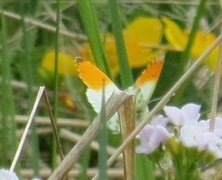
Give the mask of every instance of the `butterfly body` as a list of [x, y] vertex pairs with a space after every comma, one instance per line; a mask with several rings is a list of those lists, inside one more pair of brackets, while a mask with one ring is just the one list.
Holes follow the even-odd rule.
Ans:
[[[109, 98], [113, 92], [121, 91], [104, 73], [93, 64], [91, 62], [82, 60], [78, 61], [77, 59], [77, 67], [79, 72], [79, 76], [88, 88], [86, 92], [86, 95], [90, 104], [91, 104], [96, 112], [99, 113], [101, 109], [102, 95], [102, 90], [104, 86], [105, 98], [105, 103]], [[139, 120], [144, 117], [144, 115], [148, 113], [148, 107], [147, 105], [151, 97], [154, 90], [161, 71], [163, 64], [163, 55], [155, 60], [149, 65], [147, 67], [139, 77], [136, 81], [134, 85], [124, 90], [127, 93], [131, 95], [135, 95], [136, 101], [136, 119]], [[114, 132], [112, 133], [119, 133], [120, 129], [117, 112], [111, 119], [108, 123], [108, 127]]]

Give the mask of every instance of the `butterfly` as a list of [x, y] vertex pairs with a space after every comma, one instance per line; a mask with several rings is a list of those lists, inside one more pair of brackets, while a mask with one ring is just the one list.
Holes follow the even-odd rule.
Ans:
[[[105, 94], [105, 101], [107, 101], [114, 91], [121, 91], [109, 77], [103, 72], [94, 64], [89, 61], [85, 60], [81, 58], [76, 58], [77, 71], [79, 72], [79, 77], [87, 87], [86, 95], [89, 102], [97, 113], [99, 113], [101, 109], [102, 95], [103, 87]], [[164, 56], [162, 54], [156, 58], [150, 63], [136, 80], [134, 85], [124, 90], [125, 92], [136, 96], [136, 118], [141, 119], [148, 111], [148, 107], [147, 105], [153, 93], [158, 80], [162, 70], [164, 60]], [[114, 133], [118, 133], [120, 130], [117, 113], [108, 122], [108, 126]]]

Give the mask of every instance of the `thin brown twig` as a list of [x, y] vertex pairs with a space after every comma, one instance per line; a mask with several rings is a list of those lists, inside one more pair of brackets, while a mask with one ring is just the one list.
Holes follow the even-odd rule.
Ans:
[[49, 116], [53, 130], [53, 132], [55, 136], [55, 138], [58, 148], [61, 160], [65, 159], [64, 158], [64, 155], [61, 144], [58, 131], [57, 125], [53, 115], [51, 107], [48, 96], [46, 90], [44, 90], [43, 94], [47, 107], [47, 111], [48, 109]]

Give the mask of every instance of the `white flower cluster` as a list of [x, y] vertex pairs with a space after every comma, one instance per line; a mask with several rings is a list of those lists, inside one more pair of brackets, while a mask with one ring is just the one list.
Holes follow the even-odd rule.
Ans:
[[[19, 180], [19, 179], [14, 172], [10, 172], [9, 170], [4, 169], [0, 169], [0, 180]], [[41, 178], [34, 177], [34, 178], [31, 179], [33, 180], [41, 180]]]
[[[222, 158], [222, 118], [218, 117], [215, 120], [214, 130], [210, 132], [210, 120], [200, 120], [200, 105], [195, 104], [191, 103], [185, 105], [180, 109], [176, 107], [170, 106], [165, 106], [164, 110], [166, 117], [160, 115], [154, 119], [151, 123], [146, 125], [139, 135], [141, 145], [137, 147], [136, 151], [139, 153], [149, 154], [155, 151], [159, 146], [161, 144], [165, 143], [170, 138], [175, 138], [179, 141], [183, 143], [187, 147], [197, 147], [199, 151], [204, 150], [209, 151], [214, 154], [217, 158]], [[169, 123], [173, 124], [179, 131], [178, 135], [172, 132], [171, 133], [172, 128], [168, 128]]]
[[19, 180], [15, 173], [14, 172], [10, 172], [10, 171], [4, 169], [0, 169], [0, 180]]

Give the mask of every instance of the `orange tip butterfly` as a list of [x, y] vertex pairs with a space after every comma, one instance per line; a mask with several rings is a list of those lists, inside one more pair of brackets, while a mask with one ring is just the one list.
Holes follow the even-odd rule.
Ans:
[[[105, 101], [107, 101], [114, 91], [121, 91], [106, 75], [106, 74], [101, 71], [97, 66], [90, 62], [80, 58], [76, 58], [77, 69], [79, 73], [79, 76], [84, 83], [87, 87], [86, 95], [89, 102], [97, 113], [99, 113], [101, 109], [102, 95], [102, 90], [104, 86], [105, 97]], [[164, 60], [164, 56], [160, 55], [150, 63], [138, 78], [133, 86], [125, 90], [127, 93], [135, 95], [136, 99], [136, 105], [137, 119], [141, 119], [147, 112], [148, 114], [148, 109], [147, 105], [152, 95], [162, 70]], [[120, 130], [117, 114], [116, 113], [112, 119], [108, 122], [108, 126], [114, 133], [118, 133]]]

